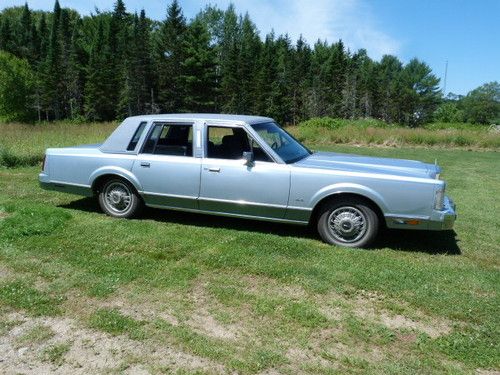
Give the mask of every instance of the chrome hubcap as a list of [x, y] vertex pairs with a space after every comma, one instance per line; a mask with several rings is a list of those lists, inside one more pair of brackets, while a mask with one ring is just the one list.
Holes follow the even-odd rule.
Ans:
[[119, 182], [115, 182], [108, 185], [105, 192], [105, 202], [109, 209], [118, 213], [123, 213], [129, 208], [131, 204], [132, 198], [131, 192], [127, 186]]
[[328, 218], [328, 225], [331, 235], [337, 240], [341, 242], [350, 243], [355, 242], [362, 238], [366, 231], [366, 219], [363, 213], [355, 207], [340, 207], [333, 211]]

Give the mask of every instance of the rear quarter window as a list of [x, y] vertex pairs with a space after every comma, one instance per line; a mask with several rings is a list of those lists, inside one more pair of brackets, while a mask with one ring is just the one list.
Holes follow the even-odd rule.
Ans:
[[135, 150], [136, 147], [142, 134], [143, 133], [146, 126], [147, 122], [141, 122], [135, 132], [127, 148], [127, 151], [131, 151]]

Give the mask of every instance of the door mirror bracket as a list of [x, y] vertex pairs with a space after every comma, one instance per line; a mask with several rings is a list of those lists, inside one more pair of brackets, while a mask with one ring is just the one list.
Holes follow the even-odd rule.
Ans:
[[251, 151], [244, 151], [242, 155], [242, 156], [245, 161], [245, 165], [249, 166], [253, 165], [255, 160], [254, 155], [255, 154]]

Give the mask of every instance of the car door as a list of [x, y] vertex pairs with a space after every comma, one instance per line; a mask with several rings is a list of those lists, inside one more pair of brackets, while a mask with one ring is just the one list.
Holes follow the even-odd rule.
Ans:
[[[290, 171], [289, 166], [272, 161], [249, 135], [242, 126], [221, 126], [207, 126], [205, 133], [205, 156], [202, 163], [199, 205], [201, 210], [245, 216], [280, 219], [284, 217], [288, 201], [290, 178]], [[253, 150], [258, 159], [247, 165], [242, 158], [244, 152]]]
[[158, 122], [153, 124], [133, 166], [133, 172], [140, 182], [143, 188], [143, 197], [147, 205], [162, 207], [196, 209], [198, 208], [197, 201], [200, 185], [201, 158], [193, 156], [193, 123], [174, 123]]

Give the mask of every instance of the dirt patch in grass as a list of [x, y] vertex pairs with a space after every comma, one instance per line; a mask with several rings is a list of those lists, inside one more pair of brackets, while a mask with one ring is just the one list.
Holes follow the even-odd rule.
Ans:
[[[81, 374], [98, 373], [112, 371], [135, 373], [145, 372], [154, 367], [168, 369], [172, 372], [179, 371], [204, 371], [216, 373], [225, 373], [224, 368], [205, 359], [179, 351], [165, 345], [146, 345], [142, 342], [129, 339], [123, 336], [114, 336], [82, 327], [77, 321], [66, 317], [36, 318], [25, 316], [14, 312], [7, 317], [11, 320], [21, 320], [22, 322], [0, 337], [0, 369], [0, 373], [15, 373], [38, 374], [42, 373]], [[33, 332], [39, 325], [51, 330], [52, 335], [46, 336], [41, 340], [34, 340], [21, 347], [15, 344], [22, 338]]]
[[[358, 295], [353, 298], [349, 298], [345, 296], [334, 293], [330, 293], [325, 296], [317, 298], [317, 302], [320, 306], [320, 310], [329, 320], [339, 321], [351, 314], [365, 320], [375, 323], [379, 323], [392, 330], [414, 331], [425, 333], [432, 338], [436, 338], [448, 334], [452, 331], [452, 324], [446, 319], [428, 316], [421, 312], [411, 308], [412, 315], [411, 317], [406, 316], [402, 313], [394, 313], [384, 308], [383, 306], [385, 302], [389, 302], [385, 296], [381, 294], [368, 291], [360, 291]], [[411, 309], [396, 301], [390, 301], [392, 305], [397, 305], [406, 310]]]
[[164, 320], [173, 326], [186, 325], [194, 331], [207, 336], [220, 339], [235, 340], [244, 336], [244, 330], [237, 324], [229, 324], [223, 323], [216, 319], [211, 312], [211, 308], [217, 308], [217, 303], [205, 292], [206, 285], [200, 282], [194, 288], [187, 298], [187, 302], [190, 307], [187, 311], [183, 312], [182, 317], [177, 316], [174, 310], [171, 306], [179, 303], [175, 297], [167, 292], [151, 292], [145, 296], [132, 290], [122, 289], [104, 300], [97, 298], [84, 297], [80, 295], [68, 298], [66, 305], [69, 309], [78, 311], [79, 315], [87, 316], [93, 311], [100, 309], [116, 309], [124, 315], [139, 321], [153, 321], [158, 318]]
[[245, 333], [242, 326], [241, 327], [236, 324], [224, 324], [216, 319], [209, 311], [209, 307], [214, 305], [214, 301], [206, 294], [206, 284], [202, 283], [198, 283], [194, 288], [191, 294], [194, 310], [190, 318], [187, 322], [187, 325], [193, 329], [193, 330], [211, 337], [222, 339], [234, 340], [242, 337]]
[[440, 318], [425, 316], [424, 314], [415, 311], [415, 315], [419, 318], [410, 318], [400, 314], [395, 314], [383, 309], [377, 308], [364, 303], [360, 303], [360, 306], [355, 308], [353, 311], [356, 316], [376, 322], [380, 323], [392, 330], [407, 330], [425, 333], [432, 338], [436, 338], [448, 334], [452, 331], [451, 323], [444, 319]]
[[290, 299], [300, 299], [308, 297], [308, 292], [304, 288], [299, 285], [282, 284], [274, 279], [259, 275], [258, 277], [250, 275], [241, 275], [240, 279], [245, 285], [246, 291], [255, 294], [274, 295], [285, 296]]
[[1, 264], [0, 265], [0, 281], [4, 281], [13, 278], [14, 275], [12, 271], [8, 268]]

